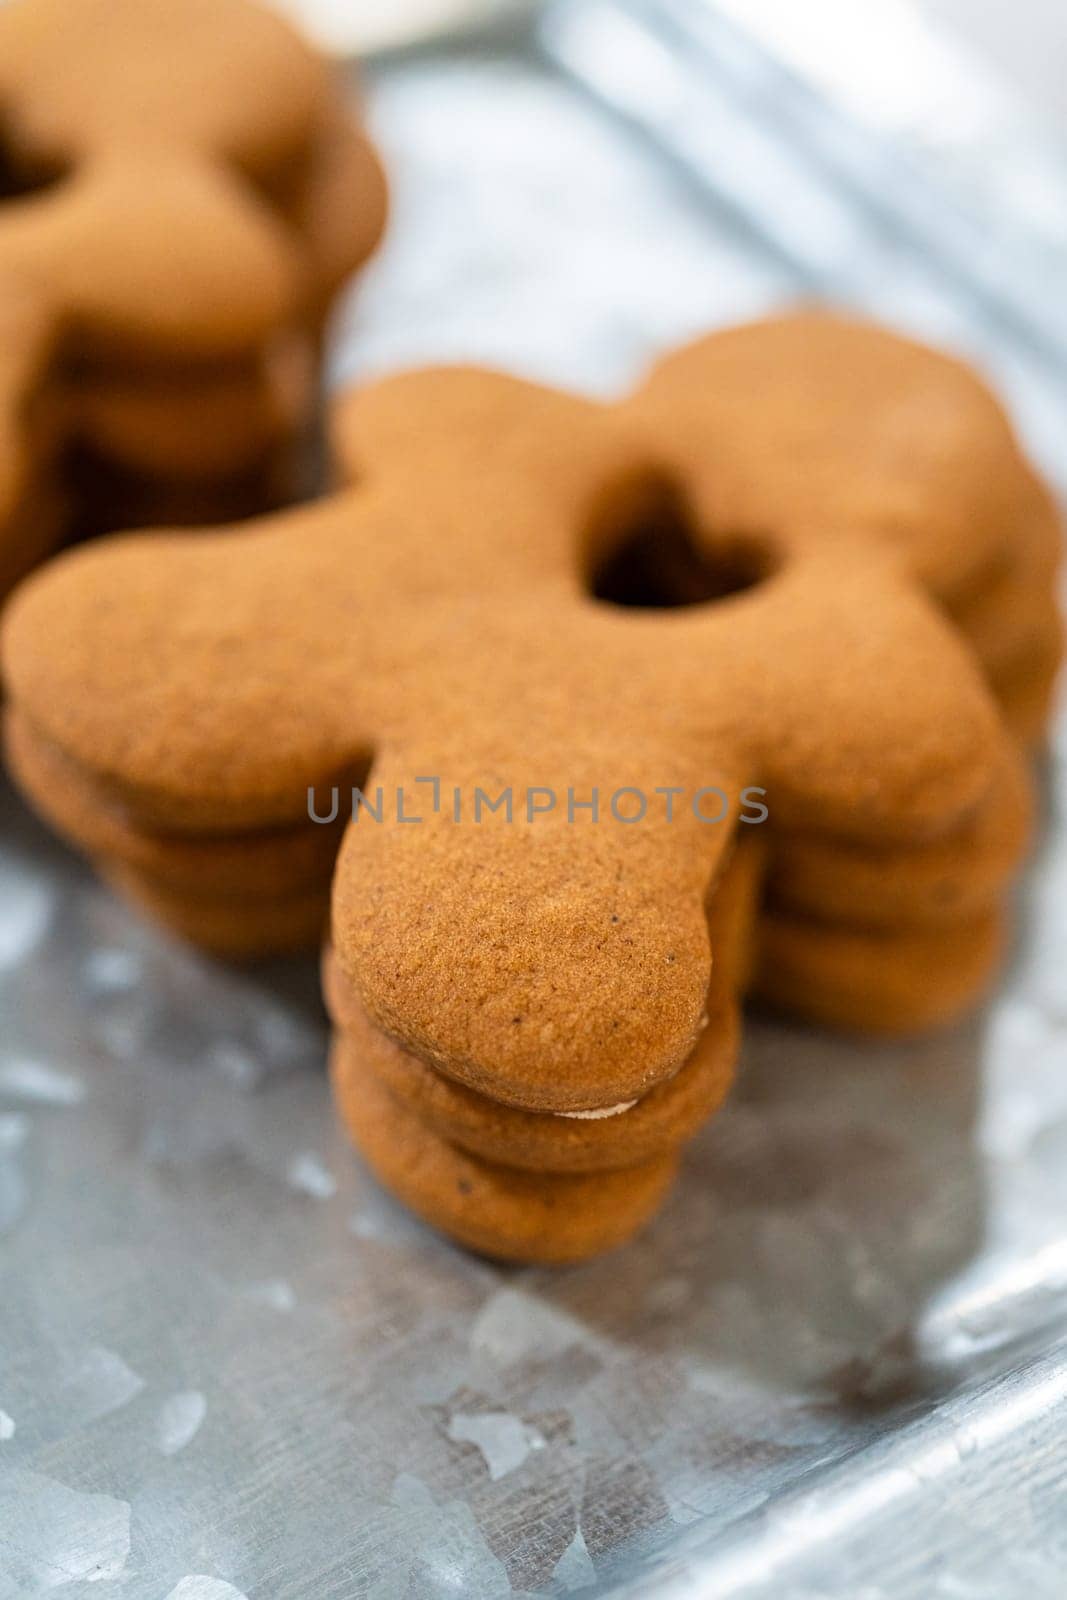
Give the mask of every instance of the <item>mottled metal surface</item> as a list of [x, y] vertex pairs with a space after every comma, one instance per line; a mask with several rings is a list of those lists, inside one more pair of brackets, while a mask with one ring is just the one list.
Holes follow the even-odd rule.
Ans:
[[[60, 1591], [71, 1600], [386, 1600], [569, 1594], [747, 1596], [778, 1600], [1061, 1600], [1067, 1548], [1067, 775], [1053, 770], [1049, 841], [1029, 880], [1019, 955], [994, 1004], [965, 1028], [917, 1045], [866, 1047], [753, 1019], [738, 1094], [688, 1156], [683, 1180], [660, 1220], [628, 1251], [563, 1273], [501, 1270], [444, 1245], [381, 1194], [333, 1126], [322, 1068], [324, 1033], [312, 961], [235, 974], [146, 931], [6, 795], [0, 804], [0, 1600]], [[551, 78], [514, 59], [401, 62], [377, 81], [373, 111], [396, 172], [394, 244], [348, 323], [341, 365], [351, 372], [424, 356], [481, 355], [603, 391], [624, 383], [648, 351], [695, 326], [752, 311], [790, 290], [783, 265], [696, 203], [692, 188]], [[987, 351], [1040, 442], [1065, 436], [1054, 384], [937, 296], [903, 297], [901, 314]], [[869, 238], [863, 260], [878, 283], [878, 252], [893, 246]]]

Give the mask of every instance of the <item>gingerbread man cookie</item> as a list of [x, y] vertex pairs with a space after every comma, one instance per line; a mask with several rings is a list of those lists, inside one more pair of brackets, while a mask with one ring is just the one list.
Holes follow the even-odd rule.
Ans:
[[56, 543], [62, 523], [57, 488], [66, 489], [68, 527], [116, 526], [148, 519], [213, 520], [262, 508], [294, 493], [298, 446], [312, 411], [318, 337], [330, 301], [375, 245], [383, 221], [384, 187], [376, 156], [324, 64], [277, 15], [246, 0], [14, 0], [0, 9], [0, 300], [4, 302], [0, 393], [0, 579], [8, 581]]
[[[1025, 547], [1053, 539], [1052, 511], [994, 402], [964, 368], [870, 327], [808, 314], [718, 335], [666, 360], [632, 399], [610, 409], [483, 370], [411, 372], [354, 396], [338, 410], [339, 449], [356, 484], [329, 501], [221, 535], [130, 537], [71, 553], [22, 588], [2, 630], [12, 765], [34, 802], [160, 919], [211, 947], [242, 953], [307, 941], [320, 918], [337, 842], [326, 994], [338, 1029], [332, 1068], [341, 1111], [372, 1165], [417, 1210], [472, 1246], [514, 1259], [571, 1260], [618, 1241], [656, 1208], [685, 1139], [722, 1098], [732, 1069], [736, 997], [748, 987], [804, 1017], [881, 1032], [926, 1028], [972, 1004], [994, 970], [1004, 931], [1004, 901], [1030, 832], [1030, 794], [1024, 759], [960, 619], [986, 608]], [[1021, 617], [1001, 616], [1023, 678], [1045, 649], [1043, 592], [1036, 580]]]

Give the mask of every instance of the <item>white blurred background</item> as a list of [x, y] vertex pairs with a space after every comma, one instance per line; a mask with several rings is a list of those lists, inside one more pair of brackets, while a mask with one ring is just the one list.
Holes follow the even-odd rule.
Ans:
[[[947, 25], [1030, 100], [1032, 107], [1067, 131], [1067, 99], [1062, 92], [1067, 70], [1067, 4], [1062, 0], [925, 0], [898, 0], [902, 11], [912, 7]], [[449, 27], [481, 12], [521, 7], [528, 0], [278, 0], [286, 9], [300, 16], [331, 48], [344, 51], [378, 48]], [[777, 9], [782, 25], [793, 28], [810, 16], [812, 9], [793, 0], [767, 5], [757, 2], [752, 9], [769, 13]], [[852, 24], [865, 9], [854, 0], [838, 0], [837, 8]], [[822, 3], [813, 9], [824, 14], [829, 8]]]
[[1057, 121], [1062, 131], [1067, 131], [1067, 98], [1064, 94], [1064, 83], [1067, 78], [1067, 6], [1060, 0], [942, 0], [921, 0], [922, 10], [951, 27], [1031, 101], [1035, 110]]

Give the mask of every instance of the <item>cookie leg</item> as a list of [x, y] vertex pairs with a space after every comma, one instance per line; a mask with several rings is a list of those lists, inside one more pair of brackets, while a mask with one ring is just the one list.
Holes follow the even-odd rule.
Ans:
[[352, 1139], [378, 1178], [417, 1215], [465, 1246], [498, 1259], [531, 1264], [560, 1265], [581, 1261], [625, 1242], [654, 1215], [676, 1171], [677, 1158], [671, 1154], [639, 1166], [608, 1173], [567, 1175], [523, 1172], [479, 1158], [446, 1141], [404, 1107], [368, 1072], [344, 1070], [334, 1058], [331, 1070], [339, 1111]]

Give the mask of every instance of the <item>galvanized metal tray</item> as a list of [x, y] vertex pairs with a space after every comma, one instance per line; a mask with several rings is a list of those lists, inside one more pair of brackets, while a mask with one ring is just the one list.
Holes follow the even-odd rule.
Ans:
[[[1061, 1600], [1067, 1563], [1067, 736], [1050, 762], [1048, 836], [1023, 898], [1019, 952], [996, 1000], [966, 1027], [913, 1045], [867, 1046], [752, 1019], [738, 1094], [694, 1147], [667, 1211], [631, 1249], [562, 1273], [500, 1269], [445, 1245], [381, 1194], [333, 1124], [322, 1068], [325, 1036], [313, 961], [233, 972], [156, 935], [123, 909], [5, 793], [0, 808], [0, 1600], [60, 1591], [71, 1600], [329, 1600], [587, 1594], [858, 1600]], [[1053, 468], [1067, 430], [1067, 399], [1052, 312], [1045, 340], [1041, 297], [1000, 296], [996, 275], [969, 276], [944, 229], [924, 247], [919, 217], [885, 209], [933, 193], [916, 154], [845, 117], [830, 145], [854, 135], [879, 173], [845, 187], [782, 120], [784, 89], [761, 105], [738, 90], [749, 41], [712, 29], [680, 49], [661, 8], [573, 3], [537, 26], [383, 60], [372, 75], [372, 116], [395, 173], [392, 243], [338, 336], [338, 378], [423, 359], [483, 358], [602, 394], [624, 386], [651, 352], [688, 332], [821, 288], [978, 354], [1008, 391], [1035, 449]], [[1003, 289], [1055, 256], [1056, 241], [1019, 230], [1016, 274], [1002, 239]]]

